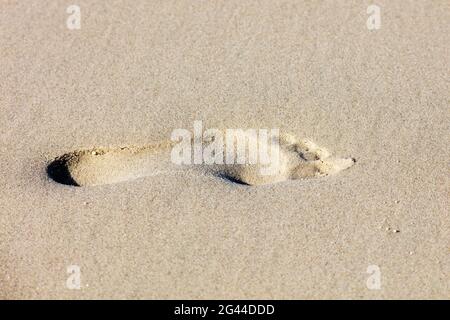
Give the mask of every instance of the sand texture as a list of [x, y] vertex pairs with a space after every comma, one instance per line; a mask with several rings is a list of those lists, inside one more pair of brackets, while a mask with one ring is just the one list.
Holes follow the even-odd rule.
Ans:
[[[169, 1], [5, 1], [0, 4], [0, 299], [56, 299], [127, 298], [150, 299], [253, 299], [450, 298], [450, 69], [450, 4], [449, 0], [425, 1]], [[170, 137], [175, 129], [194, 130], [194, 121], [202, 121], [204, 128], [280, 129], [280, 161], [273, 176], [263, 175], [259, 165], [192, 164], [179, 166], [170, 160], [174, 144]], [[82, 12], [80, 30], [67, 28], [68, 5], [77, 4]], [[380, 6], [381, 28], [369, 31], [367, 7], [372, 4]], [[68, 286], [74, 265], [80, 267], [80, 289]], [[270, 148], [274, 142], [258, 145]]]

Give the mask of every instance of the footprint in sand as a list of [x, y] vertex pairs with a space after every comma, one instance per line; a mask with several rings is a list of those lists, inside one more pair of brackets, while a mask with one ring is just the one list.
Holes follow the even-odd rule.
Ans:
[[[172, 141], [140, 147], [126, 147], [110, 149], [96, 149], [76, 151], [62, 155], [51, 162], [46, 169], [50, 178], [59, 183], [74, 186], [93, 186], [110, 184], [163, 174], [169, 175], [179, 173], [184, 173], [200, 175], [211, 175], [223, 178], [233, 182], [252, 186], [268, 184], [289, 180], [315, 178], [332, 175], [350, 167], [355, 163], [355, 158], [340, 158], [331, 156], [327, 150], [306, 139], [300, 139], [288, 134], [282, 134], [277, 141], [279, 148], [279, 160], [273, 173], [269, 175], [261, 175], [261, 164], [216, 164], [182, 165], [174, 164], [171, 160], [171, 151], [174, 145]], [[267, 140], [267, 144], [274, 143]]]

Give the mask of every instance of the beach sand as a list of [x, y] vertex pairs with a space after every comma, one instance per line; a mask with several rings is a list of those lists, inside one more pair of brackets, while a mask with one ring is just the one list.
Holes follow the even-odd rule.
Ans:
[[[81, 28], [72, 30], [66, 26], [68, 1], [5, 1], [0, 4], [0, 299], [89, 299], [93, 298], [184, 299], [305, 299], [450, 298], [450, 162], [449, 1], [96, 1], [76, 0], [81, 11]], [[54, 182], [47, 172], [47, 166], [57, 157], [82, 150], [117, 150], [142, 147], [169, 140], [173, 130], [182, 128], [192, 131], [195, 120], [202, 121], [205, 128], [274, 128], [314, 142], [342, 158], [355, 158], [357, 163], [337, 174], [319, 178], [276, 181], [257, 185], [240, 184], [208, 174], [178, 174], [157, 159], [154, 176], [146, 163], [145, 174], [135, 173], [115, 184], [116, 179], [89, 180], [81, 187]], [[368, 5], [380, 6], [381, 28], [368, 30]], [[72, 266], [80, 267], [80, 289], [69, 286], [73, 279]], [[130, 167], [127, 156], [112, 162], [120, 172]], [[103, 161], [100, 170], [109, 170]]]

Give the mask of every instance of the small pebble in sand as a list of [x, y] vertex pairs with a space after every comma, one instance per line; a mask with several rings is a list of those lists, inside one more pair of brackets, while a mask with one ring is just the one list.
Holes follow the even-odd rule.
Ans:
[[394, 233], [400, 233], [400, 230], [398, 229], [391, 229], [391, 227], [386, 227], [385, 230], [389, 232], [392, 231]]

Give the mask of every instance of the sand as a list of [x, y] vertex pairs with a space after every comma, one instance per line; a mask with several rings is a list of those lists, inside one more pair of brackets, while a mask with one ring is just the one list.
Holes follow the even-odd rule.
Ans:
[[[89, 299], [93, 298], [184, 299], [273, 299], [389, 299], [450, 298], [449, 135], [449, 106], [450, 2], [441, 1], [75, 1], [81, 9], [81, 29], [70, 30], [66, 25], [68, 1], [3, 1], [0, 5], [0, 152], [0, 297], [4, 299]], [[259, 183], [252, 171], [238, 170], [221, 178], [213, 174], [176, 170], [164, 155], [137, 151], [167, 142], [175, 129], [193, 130], [194, 121], [202, 120], [205, 128], [275, 128], [314, 143], [341, 159], [357, 159], [335, 174], [317, 177], [317, 165], [294, 175], [291, 159], [276, 180]], [[82, 168], [79, 186], [55, 182], [47, 168], [64, 154], [74, 160], [66, 169]], [[375, 30], [367, 29], [367, 6], [376, 3], [381, 9], [381, 26]], [[72, 281], [79, 267], [80, 283]]]

